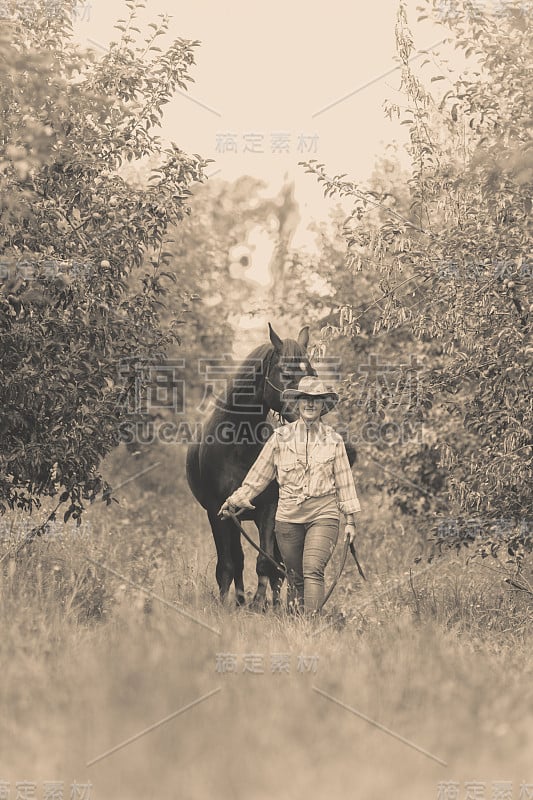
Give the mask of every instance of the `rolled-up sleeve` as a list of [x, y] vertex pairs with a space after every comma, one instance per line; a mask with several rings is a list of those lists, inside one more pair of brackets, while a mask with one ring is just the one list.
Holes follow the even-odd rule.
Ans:
[[353, 477], [343, 441], [337, 441], [334, 463], [334, 470], [337, 500], [340, 510], [345, 514], [351, 514], [360, 512], [361, 508], [357, 494]]
[[245, 477], [240, 487], [226, 499], [237, 506], [243, 501], [251, 503], [251, 500], [262, 492], [276, 476], [276, 468], [274, 459], [275, 449], [275, 437], [273, 434], [265, 444], [256, 460]]

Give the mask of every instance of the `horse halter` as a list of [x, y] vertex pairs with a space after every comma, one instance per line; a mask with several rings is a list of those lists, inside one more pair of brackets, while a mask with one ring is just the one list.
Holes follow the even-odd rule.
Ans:
[[[269, 384], [271, 387], [279, 393], [280, 402], [281, 402], [281, 398], [284, 388], [277, 386], [271, 381], [269, 377], [269, 373], [273, 358], [275, 353], [275, 348], [270, 355], [268, 359], [267, 367], [265, 375], [265, 382]], [[299, 363], [304, 363], [303, 357]]]
[[270, 379], [269, 376], [269, 372], [272, 365], [272, 361], [275, 354], [275, 347], [268, 358], [267, 364], [265, 372], [265, 382], [267, 383], [274, 389], [279, 393], [281, 403], [281, 394], [285, 390], [281, 387], [276, 386]]
[[[268, 359], [266, 368], [265, 373], [265, 383], [268, 383], [279, 395], [279, 397], [280, 409], [282, 405], [282, 396], [283, 388], [277, 386], [270, 380], [269, 376], [269, 372], [275, 352], [274, 348]], [[270, 412], [278, 417], [278, 423], [282, 425], [282, 411], [276, 411], [270, 407]]]

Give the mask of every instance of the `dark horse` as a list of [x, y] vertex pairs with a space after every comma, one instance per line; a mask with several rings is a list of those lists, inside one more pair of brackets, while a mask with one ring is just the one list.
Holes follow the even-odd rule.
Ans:
[[[242, 605], [245, 601], [243, 578], [244, 557], [239, 532], [231, 519], [220, 519], [218, 512], [223, 502], [242, 482], [272, 430], [268, 417], [270, 410], [283, 414], [287, 421], [294, 420], [294, 413], [282, 407], [281, 393], [284, 389], [295, 387], [304, 375], [316, 375], [307, 358], [308, 326], [301, 329], [297, 341], [292, 339], [281, 340], [269, 323], [270, 341], [252, 351], [242, 363], [228, 387], [225, 400], [220, 401], [203, 428], [200, 442], [192, 444], [188, 448], [186, 465], [187, 479], [194, 496], [207, 511], [217, 551], [216, 576], [222, 600], [226, 598], [232, 582], [234, 581], [237, 604]], [[278, 498], [278, 484], [274, 481], [258, 496], [252, 500], [256, 510], [246, 511], [240, 519], [254, 520], [259, 532], [261, 548], [278, 562], [282, 560], [275, 541], [274, 521]], [[274, 604], [278, 603], [281, 584], [280, 572], [260, 553], [256, 565], [258, 585], [253, 604], [260, 608], [265, 608], [267, 584], [271, 586]]]

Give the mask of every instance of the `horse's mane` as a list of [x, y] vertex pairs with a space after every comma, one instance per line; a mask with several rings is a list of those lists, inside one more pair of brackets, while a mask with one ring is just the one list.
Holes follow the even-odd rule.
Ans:
[[[262, 390], [269, 366], [270, 361], [273, 357], [275, 349], [271, 342], [267, 341], [250, 352], [240, 363], [234, 372], [233, 376], [227, 380], [225, 396], [224, 401], [220, 398], [211, 415], [209, 424], [214, 427], [229, 415], [236, 413], [242, 415], [246, 406], [252, 408], [258, 404], [262, 404]], [[285, 338], [280, 356], [284, 359], [300, 361], [308, 359], [304, 349], [296, 340]], [[253, 411], [254, 417], [257, 412]]]
[[[250, 391], [252, 387], [257, 391], [261, 379], [265, 373], [265, 366], [274, 351], [274, 346], [269, 342], [267, 342], [257, 347], [244, 358], [237, 368], [232, 378], [228, 381], [226, 398], [227, 396], [226, 405], [231, 407], [233, 401], [238, 397], [242, 395], [249, 397]], [[263, 364], [263, 370], [261, 370], [260, 364]]]
[[233, 378], [230, 383], [230, 391], [239, 392], [239, 385], [243, 386], [247, 385], [247, 379], [254, 379], [254, 384], [259, 373], [257, 369], [258, 362], [265, 362], [272, 354], [275, 348], [269, 341], [257, 347], [246, 356], [239, 365]]

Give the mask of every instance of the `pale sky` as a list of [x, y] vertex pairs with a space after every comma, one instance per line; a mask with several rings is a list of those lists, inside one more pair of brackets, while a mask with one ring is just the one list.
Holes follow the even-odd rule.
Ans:
[[[396, 120], [392, 122], [384, 115], [383, 101], [405, 102], [399, 93], [400, 71], [395, 68], [395, 26], [398, 0], [331, 0], [319, 3], [314, 0], [270, 0], [269, 4], [239, 0], [194, 0], [180, 3], [167, 0], [149, 0], [138, 25], [144, 35], [160, 13], [172, 14], [169, 41], [175, 37], [200, 40], [190, 92], [178, 94], [167, 107], [161, 134], [187, 152], [214, 159], [207, 173], [230, 181], [246, 173], [267, 181], [266, 195], [275, 195], [286, 180], [294, 181], [301, 221], [291, 245], [314, 250], [314, 236], [307, 231], [310, 220], [325, 219], [338, 200], [326, 199], [314, 176], [306, 174], [297, 162], [313, 158], [325, 164], [329, 174], [347, 173], [349, 178], [362, 183], [370, 176], [376, 159], [394, 139], [404, 144], [407, 130]], [[127, 17], [124, 0], [79, 0], [75, 34], [78, 41], [99, 51], [120, 35], [112, 26], [119, 17]], [[260, 230], [251, 245], [251, 268], [243, 277], [266, 285], [270, 280], [269, 265], [275, 243]], [[416, 5], [424, 0], [406, 0], [416, 49], [430, 48], [446, 36], [443, 28], [427, 22], [417, 23]], [[257, 343], [263, 340], [267, 322], [260, 316], [242, 317], [237, 326], [236, 355], [249, 351], [254, 334]], [[257, 293], [251, 280], [249, 297]]]
[[[172, 14], [171, 36], [200, 40], [189, 97], [178, 94], [166, 109], [162, 135], [174, 140], [182, 149], [216, 160], [207, 171], [229, 181], [245, 173], [264, 178], [275, 193], [286, 177], [296, 182], [296, 193], [304, 218], [326, 217], [332, 201], [324, 201], [314, 178], [305, 174], [297, 162], [313, 158], [325, 163], [330, 173], [346, 173], [355, 180], [365, 180], [371, 172], [375, 158], [391, 140], [405, 141], [405, 128], [385, 117], [382, 104], [385, 98], [399, 101], [399, 71], [384, 75], [396, 66], [394, 29], [397, 7], [397, 0], [375, 0], [365, 3], [355, 0], [331, 0], [319, 3], [314, 0], [271, 0], [268, 4], [239, 0], [196, 0], [180, 3], [167, 0], [149, 0], [138, 27], [144, 33], [160, 12]], [[74, 28], [77, 40], [97, 49], [119, 35], [112, 24], [127, 11], [124, 0], [78, 0], [78, 17]], [[422, 0], [408, 0], [409, 15], [417, 49], [431, 46], [444, 37], [443, 29], [427, 22], [417, 23], [416, 5]]]

